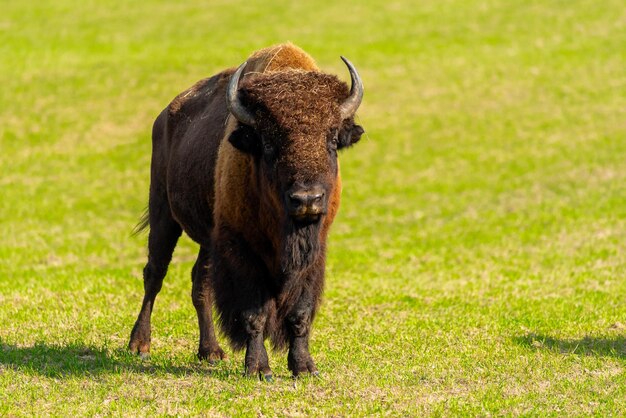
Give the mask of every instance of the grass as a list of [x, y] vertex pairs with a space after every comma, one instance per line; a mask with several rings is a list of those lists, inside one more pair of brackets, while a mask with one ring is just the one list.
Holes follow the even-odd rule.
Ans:
[[[0, 21], [0, 360], [0, 416], [183, 415], [398, 416], [445, 415], [626, 415], [626, 130], [626, 10], [620, 0], [530, 1], [513, 0], [373, 1], [350, 5], [327, 0], [265, 4], [246, 1], [186, 2], [53, 1], [3, 3]], [[232, 353], [229, 361], [213, 366], [195, 361], [197, 325], [190, 297], [190, 271], [198, 247], [183, 238], [154, 310], [152, 358], [144, 362], [124, 350], [142, 298], [141, 269], [145, 260], [145, 236], [129, 236], [147, 199], [151, 121], [175, 95], [199, 79], [241, 62], [253, 50], [289, 39], [311, 53], [325, 70], [348, 78], [340, 53], [358, 66], [367, 88], [359, 119], [369, 133], [359, 145], [341, 155], [344, 184], [343, 207], [331, 233], [324, 304], [314, 326], [312, 352], [324, 377], [291, 381], [284, 353], [269, 354], [277, 382], [268, 385], [242, 377], [242, 353]]]

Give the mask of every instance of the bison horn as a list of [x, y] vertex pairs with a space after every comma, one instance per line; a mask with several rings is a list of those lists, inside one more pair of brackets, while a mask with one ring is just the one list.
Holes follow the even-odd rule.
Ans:
[[351, 86], [350, 95], [340, 106], [340, 111], [342, 120], [348, 119], [354, 115], [361, 104], [364, 91], [362, 81], [356, 69], [349, 60], [342, 56], [341, 58], [348, 67], [351, 77]]
[[240, 101], [238, 97], [238, 86], [240, 77], [247, 63], [245, 61], [235, 72], [231, 77], [227, 90], [227, 103], [228, 109], [239, 122], [251, 126], [255, 126], [255, 120], [254, 116]]

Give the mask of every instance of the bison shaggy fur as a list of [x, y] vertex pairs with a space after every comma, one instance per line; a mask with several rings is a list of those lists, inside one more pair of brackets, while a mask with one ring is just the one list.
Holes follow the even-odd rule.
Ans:
[[[353, 87], [349, 87], [335, 76], [321, 72], [308, 54], [291, 44], [282, 44], [255, 52], [239, 70], [229, 69], [201, 81], [177, 96], [157, 118], [153, 126], [150, 192], [148, 210], [139, 229], [149, 226], [148, 261], [144, 269], [144, 299], [128, 345], [132, 351], [147, 355], [150, 349], [150, 317], [156, 296], [159, 292], [179, 236], [184, 231], [201, 246], [192, 273], [192, 300], [196, 309], [200, 331], [199, 358], [215, 361], [226, 357], [215, 336], [211, 309], [215, 306], [220, 327], [235, 350], [246, 349], [245, 373], [270, 380], [271, 373], [264, 341], [268, 338], [275, 349], [288, 348], [288, 365], [294, 375], [318, 372], [308, 349], [311, 324], [320, 304], [324, 281], [327, 235], [340, 204], [341, 182], [337, 151], [358, 142], [364, 130], [354, 123], [354, 113], [361, 99], [353, 92], [356, 72], [350, 65]], [[237, 96], [229, 96], [231, 87]]]

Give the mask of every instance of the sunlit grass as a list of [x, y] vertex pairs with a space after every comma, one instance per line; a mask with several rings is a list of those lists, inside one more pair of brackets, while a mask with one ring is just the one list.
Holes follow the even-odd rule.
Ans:
[[[194, 2], [13, 2], [2, 5], [0, 33], [0, 415], [335, 415], [591, 415], [626, 414], [626, 164], [626, 10], [620, 1], [474, 1], [368, 2], [347, 6], [338, 2]], [[199, 79], [241, 63], [252, 50], [289, 39], [311, 53], [325, 70], [349, 78], [338, 55], [350, 57], [365, 80], [366, 96], [358, 118], [368, 133], [359, 144], [341, 155], [344, 187], [342, 208], [330, 238], [325, 300], [314, 327], [312, 350], [323, 378], [291, 381], [284, 352], [269, 354], [278, 381], [270, 385], [242, 377], [242, 354], [229, 352], [231, 360], [212, 367], [196, 360], [197, 324], [190, 298], [190, 271], [198, 248], [188, 239], [182, 239], [154, 310], [152, 358], [144, 362], [124, 350], [142, 297], [141, 271], [145, 258], [145, 236], [129, 235], [147, 201], [151, 123], [173, 97]]]

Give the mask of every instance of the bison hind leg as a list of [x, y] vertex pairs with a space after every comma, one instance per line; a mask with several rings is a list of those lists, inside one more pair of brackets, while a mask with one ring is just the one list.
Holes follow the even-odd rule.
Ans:
[[165, 193], [160, 193], [152, 189], [149, 206], [149, 219], [150, 229], [148, 241], [148, 261], [143, 270], [144, 295], [139, 315], [132, 330], [129, 345], [130, 350], [143, 356], [147, 356], [150, 350], [151, 336], [151, 326], [150, 319], [156, 297], [160, 291], [178, 239], [182, 233], [182, 229], [176, 221], [172, 218]]

